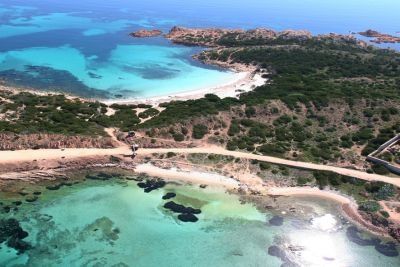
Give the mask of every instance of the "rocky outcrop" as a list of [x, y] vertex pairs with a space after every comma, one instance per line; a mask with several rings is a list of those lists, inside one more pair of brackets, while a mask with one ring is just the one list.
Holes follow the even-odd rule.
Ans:
[[216, 46], [216, 43], [224, 36], [228, 34], [239, 34], [245, 32], [242, 30], [233, 30], [213, 28], [207, 28], [203, 29], [197, 28], [188, 28], [176, 26], [171, 29], [169, 33], [164, 36], [171, 40], [175, 43], [187, 45], [206, 46]]
[[285, 39], [295, 39], [304, 40], [309, 39], [313, 36], [312, 35], [309, 31], [303, 30], [285, 30], [283, 31], [278, 33], [277, 36], [278, 37]]
[[138, 31], [130, 33], [130, 36], [138, 38], [144, 38], [160, 36], [162, 33], [162, 31], [155, 29], [151, 30], [147, 30], [143, 29]]
[[239, 40], [242, 42], [258, 40], [258, 41], [267, 40], [271, 40], [279, 38], [286, 39], [292, 39], [305, 40], [313, 37], [310, 32], [303, 30], [287, 30], [279, 32], [270, 29], [260, 28], [250, 30], [234, 29], [230, 29], [208, 28], [204, 29], [192, 28], [187, 28], [175, 26], [170, 31], [165, 37], [176, 43], [187, 45], [196, 45], [213, 47], [223, 45], [230, 39]]
[[359, 32], [360, 35], [371, 38], [376, 38], [372, 40], [370, 41], [378, 44], [383, 43], [400, 43], [400, 37], [394, 36], [389, 34], [381, 33], [377, 31], [370, 29], [363, 32]]
[[18, 254], [21, 254], [31, 247], [30, 244], [22, 240], [24, 239], [28, 236], [28, 232], [24, 231], [20, 225], [20, 224], [16, 219], [10, 218], [12, 219], [1, 219], [0, 222], [0, 243], [1, 245], [4, 241], [8, 247], [13, 248], [17, 250]]

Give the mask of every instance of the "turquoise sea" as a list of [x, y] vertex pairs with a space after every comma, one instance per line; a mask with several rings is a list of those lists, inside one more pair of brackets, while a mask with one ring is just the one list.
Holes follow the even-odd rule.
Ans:
[[[141, 1], [119, 0], [71, 0], [67, 1], [55, 0], [0, 0], [0, 79], [11, 85], [28, 87], [44, 90], [61, 90], [89, 97], [120, 98], [138, 98], [169, 95], [180, 92], [215, 86], [232, 80], [234, 73], [198, 63], [190, 57], [203, 48], [192, 48], [174, 45], [162, 38], [134, 39], [128, 36], [129, 32], [144, 28], [148, 29], [157, 28], [167, 32], [174, 24], [190, 27], [218, 27], [241, 28], [269, 27], [277, 30], [288, 29], [307, 29], [316, 34], [334, 32], [342, 33], [357, 32], [371, 28], [387, 33], [396, 34], [400, 29], [400, 20], [398, 16], [400, 2], [393, 0], [355, 0], [351, 1], [339, 0], [250, 0], [245, 2], [237, 0], [223, 1], [197, 0], [192, 1], [174, 0], [169, 1], [153, 0]], [[398, 48], [397, 44], [391, 47]]]
[[[137, 186], [137, 182], [121, 179], [104, 181], [91, 180], [53, 190], [36, 188], [36, 195], [27, 185], [26, 192], [11, 196], [0, 193], [0, 219], [16, 218], [28, 236], [23, 239], [31, 248], [19, 253], [2, 242], [0, 246], [0, 266], [287, 266], [400, 266], [398, 247], [355, 228], [339, 216], [336, 204], [317, 199], [283, 198], [281, 209], [259, 210], [251, 203], [242, 204], [238, 196], [225, 193], [222, 189], [209, 187], [202, 189], [194, 185], [169, 184], [163, 188], [147, 193]], [[143, 28], [159, 28], [166, 32], [173, 26], [246, 28], [269, 27], [277, 30], [288, 29], [307, 29], [316, 34], [333, 32], [344, 33], [361, 31], [370, 28], [393, 34], [400, 31], [398, 13], [400, 2], [392, 0], [324, 0], [251, 0], [247, 1], [173, 0], [168, 1], [154, 0], [139, 1], [123, 0], [0, 0], [0, 79], [7, 84], [45, 90], [61, 90], [85, 96], [110, 98], [121, 97], [125, 99], [165, 95], [224, 83], [233, 78], [233, 73], [196, 62], [190, 57], [202, 49], [175, 45], [162, 38], [134, 39], [128, 36], [129, 32]], [[163, 207], [166, 201], [161, 198], [168, 192], [176, 192], [175, 202], [201, 210], [196, 223], [181, 222], [175, 214]], [[305, 211], [293, 213], [287, 209], [291, 202], [297, 210]]]
[[[162, 188], [146, 193], [138, 186], [136, 181], [118, 179], [105, 181], [91, 180], [53, 190], [37, 187], [33, 189], [25, 188], [22, 192], [25, 196], [6, 196], [2, 194], [4, 211], [5, 204], [12, 208], [10, 212], [0, 214], [0, 218], [17, 218], [23, 230], [30, 234], [23, 240], [29, 244], [30, 248], [20, 254], [14, 249], [2, 244], [0, 248], [0, 266], [364, 266], [399, 266], [400, 260], [397, 249], [389, 243], [358, 230], [342, 218], [338, 212], [336, 204], [319, 199], [301, 198], [280, 198], [272, 204], [279, 207], [260, 212], [251, 202], [243, 203], [238, 196], [226, 193], [223, 188], [213, 187], [202, 189], [197, 185], [169, 184]], [[197, 222], [183, 222], [178, 219], [176, 214], [163, 207], [170, 200], [182, 205], [202, 209]], [[166, 200], [161, 198], [167, 193], [175, 193], [176, 197]], [[26, 202], [33, 195], [39, 196], [35, 202]], [[4, 201], [14, 200], [10, 205]], [[18, 200], [23, 202], [19, 205], [15, 204]]]

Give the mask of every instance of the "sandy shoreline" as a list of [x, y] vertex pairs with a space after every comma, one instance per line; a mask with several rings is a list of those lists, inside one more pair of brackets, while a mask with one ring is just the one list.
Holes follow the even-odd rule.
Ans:
[[338, 192], [330, 190], [321, 190], [316, 187], [272, 187], [254, 188], [248, 187], [248, 184], [243, 184], [244, 181], [237, 181], [231, 178], [219, 174], [202, 171], [198, 171], [191, 169], [185, 170], [179, 169], [175, 167], [166, 169], [155, 166], [149, 163], [136, 165], [135, 170], [136, 173], [144, 173], [150, 176], [159, 177], [166, 180], [173, 181], [181, 181], [186, 183], [221, 187], [238, 192], [243, 185], [249, 189], [246, 194], [251, 194], [252, 189], [261, 190], [262, 195], [271, 196], [314, 197], [334, 202], [338, 204], [341, 212], [348, 220], [366, 230], [379, 235], [389, 236], [383, 229], [382, 229], [373, 225], [364, 219], [363, 219], [358, 210], [358, 207], [354, 199], [343, 195]]
[[238, 70], [231, 69], [234, 73], [234, 77], [226, 82], [218, 85], [192, 90], [189, 89], [181, 92], [170, 94], [148, 97], [129, 98], [119, 99], [104, 99], [90, 98], [74, 95], [60, 91], [42, 91], [31, 88], [20, 87], [15, 87], [4, 85], [0, 85], [0, 90], [5, 91], [10, 91], [14, 93], [23, 92], [28, 92], [40, 96], [64, 94], [69, 99], [73, 99], [77, 98], [86, 101], [99, 101], [108, 105], [115, 104], [137, 104], [141, 103], [146, 104], [150, 104], [156, 106], [161, 103], [180, 100], [181, 101], [203, 98], [205, 94], [215, 94], [221, 98], [230, 97], [237, 97], [240, 93], [252, 91], [253, 89], [266, 83], [267, 79], [262, 77], [262, 74], [255, 72], [255, 67], [246, 67], [246, 69]]
[[[256, 184], [250, 183], [248, 177], [237, 177], [234, 179], [217, 173], [194, 167], [185, 168], [181, 168], [174, 166], [171, 168], [161, 168], [149, 163], [141, 163], [144, 161], [128, 166], [128, 170], [133, 171], [138, 174], [144, 173], [150, 176], [158, 177], [172, 181], [180, 181], [185, 183], [220, 187], [249, 195], [268, 196], [310, 196], [333, 201], [338, 204], [344, 216], [361, 227], [374, 233], [387, 236], [383, 229], [374, 226], [361, 217], [354, 200], [335, 191], [321, 190], [315, 187], [269, 187], [262, 184]], [[51, 160], [59, 162], [68, 158], [72, 160], [89, 156], [99, 156], [99, 149], [59, 149], [61, 150], [50, 150], [57, 153], [49, 153], [49, 150], [42, 151], [38, 150], [22, 151], [0, 151], [0, 163], [12, 162], [16, 162], [30, 158], [35, 154], [37, 160], [49, 164]], [[11, 178], [29, 182], [30, 177], [35, 176], [35, 172], [40, 172], [40, 177], [47, 177], [45, 174], [52, 171], [52, 169], [43, 170], [39, 169], [31, 172], [9, 174], [5, 173], [0, 175], [0, 179], [10, 180]], [[129, 147], [120, 147], [118, 148], [101, 150], [103, 156], [120, 155], [128, 153]], [[151, 155], [155, 152], [162, 152], [158, 149], [142, 149], [140, 154], [141, 158], [147, 155]], [[8, 157], [2, 159], [1, 155], [7, 155]], [[99, 161], [93, 160], [94, 164]], [[178, 148], [173, 151], [179, 151]], [[198, 151], [195, 148], [194, 152]]]
[[353, 200], [334, 191], [322, 190], [316, 187], [286, 187], [288, 188], [280, 187], [276, 187], [272, 188], [268, 188], [268, 192], [270, 195], [274, 195], [297, 196], [309, 196], [318, 197], [334, 201], [340, 204], [350, 204], [354, 202]]
[[172, 168], [166, 169], [155, 166], [149, 163], [140, 164], [135, 167], [135, 173], [144, 173], [150, 176], [160, 177], [167, 180], [179, 180], [187, 183], [191, 183], [208, 185], [217, 186], [221, 186], [227, 189], [236, 189], [239, 187], [239, 183], [235, 180], [231, 178], [226, 177], [219, 174], [208, 172], [193, 170], [181, 170], [177, 168]]
[[198, 99], [203, 97], [207, 94], [215, 94], [221, 98], [230, 97], [237, 97], [241, 93], [250, 91], [259, 86], [263, 85], [268, 79], [263, 78], [261, 74], [254, 72], [254, 69], [250, 69], [246, 71], [235, 72], [235, 77], [231, 80], [225, 83], [216, 86], [212, 86], [199, 89], [183, 91], [172, 94], [163, 95], [159, 96], [138, 98], [122, 99], [118, 99], [102, 100], [103, 103], [108, 104], [135, 104], [142, 103], [154, 105], [158, 105], [158, 104], [171, 101], [186, 100]]

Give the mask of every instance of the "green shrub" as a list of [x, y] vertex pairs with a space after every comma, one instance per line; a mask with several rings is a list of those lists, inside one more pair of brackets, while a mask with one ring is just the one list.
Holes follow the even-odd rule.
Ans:
[[271, 164], [270, 164], [266, 162], [259, 162], [260, 169], [263, 170], [267, 170], [271, 168]]
[[193, 128], [192, 137], [196, 139], [201, 139], [208, 133], [208, 129], [206, 125], [201, 124], [197, 124], [193, 126]]
[[376, 174], [385, 175], [390, 173], [390, 172], [387, 168], [380, 164], [374, 164], [372, 165], [372, 169]]
[[170, 158], [176, 156], [176, 153], [172, 152], [168, 152], [167, 154], [167, 158]]
[[383, 210], [380, 210], [379, 213], [385, 218], [389, 218], [390, 216], [388, 212]]
[[394, 196], [395, 194], [395, 189], [393, 185], [389, 184], [385, 184], [376, 192], [375, 197], [378, 200], [386, 200]]
[[228, 130], [228, 135], [230, 136], [234, 136], [239, 133], [240, 133], [240, 127], [237, 121], [232, 121]]
[[308, 183], [309, 181], [309, 179], [305, 177], [298, 177], [297, 180], [297, 185], [302, 186]]
[[183, 134], [179, 133], [175, 133], [173, 136], [174, 140], [178, 142], [184, 141], [185, 137]]
[[368, 200], [368, 201], [361, 202], [359, 205], [359, 209], [363, 211], [369, 212], [373, 213], [379, 211], [381, 208], [380, 204], [377, 202], [372, 200]]
[[250, 106], [251, 107], [246, 107], [245, 113], [248, 118], [249, 118], [255, 115], [256, 113], [256, 111], [254, 107]]

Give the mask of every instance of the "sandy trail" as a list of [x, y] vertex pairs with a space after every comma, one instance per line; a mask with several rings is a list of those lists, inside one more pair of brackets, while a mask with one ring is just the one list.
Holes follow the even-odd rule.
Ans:
[[[318, 170], [331, 171], [339, 174], [353, 177], [368, 181], [380, 181], [392, 184], [400, 188], [400, 179], [375, 174], [371, 174], [356, 170], [318, 164], [288, 160], [274, 157], [258, 155], [242, 152], [227, 150], [221, 147], [211, 146], [213, 147], [187, 148], [159, 148], [139, 149], [138, 154], [141, 155], [150, 155], [154, 153], [162, 153], [173, 152], [179, 154], [208, 153], [237, 157], [237, 158], [252, 159], [298, 168], [312, 170]], [[90, 149], [71, 148], [62, 150], [62, 149], [25, 150], [13, 151], [0, 151], [0, 164], [4, 163], [27, 162], [35, 160], [52, 160], [64, 158], [67, 159], [72, 159], [82, 157], [121, 155], [131, 155], [131, 149], [127, 146], [121, 146], [121, 147], [110, 149], [98, 149], [94, 148]]]
[[187, 154], [192, 153], [210, 153], [229, 156], [233, 156], [239, 158], [249, 159], [253, 159], [267, 162], [276, 164], [285, 165], [291, 167], [312, 170], [321, 170], [334, 172], [339, 174], [353, 177], [368, 181], [380, 181], [392, 184], [400, 188], [400, 179], [375, 174], [371, 174], [361, 171], [339, 167], [325, 165], [312, 163], [288, 160], [280, 158], [268, 156], [258, 155], [242, 152], [234, 151], [230, 151], [225, 149], [221, 147], [205, 147], [203, 148], [188, 148], [166, 149], [143, 149], [139, 150], [139, 154], [145, 155], [155, 153], [165, 153], [170, 152]]

